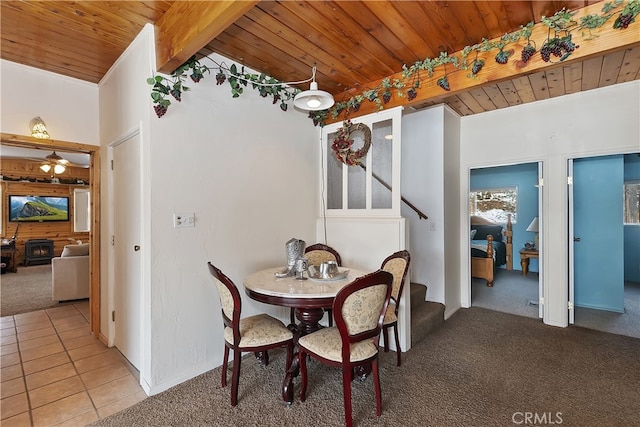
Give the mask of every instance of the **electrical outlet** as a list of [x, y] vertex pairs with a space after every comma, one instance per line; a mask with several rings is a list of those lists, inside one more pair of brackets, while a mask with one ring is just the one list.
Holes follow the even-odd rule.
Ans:
[[174, 213], [173, 220], [174, 228], [195, 227], [195, 213]]

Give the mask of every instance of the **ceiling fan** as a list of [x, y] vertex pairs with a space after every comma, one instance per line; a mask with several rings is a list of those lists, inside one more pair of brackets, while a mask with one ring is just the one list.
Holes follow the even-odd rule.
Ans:
[[[50, 152], [47, 156], [42, 156], [42, 149], [35, 149], [1, 145], [0, 158], [3, 160], [10, 160], [12, 159], [36, 164], [46, 173], [50, 173], [51, 175], [63, 173], [62, 169], [68, 167], [81, 168], [85, 169], [89, 168], [89, 155], [84, 153], [62, 153], [62, 156], [55, 151]], [[54, 170], [57, 165], [59, 170]]]
[[45, 159], [40, 166], [40, 168], [43, 172], [47, 173], [51, 172], [53, 176], [57, 174], [62, 174], [70, 164], [70, 162], [57, 154], [54, 150], [53, 152], [45, 157]]
[[52, 177], [64, 173], [67, 167], [87, 168], [89, 165], [77, 164], [72, 162], [64, 158], [53, 151], [53, 152], [44, 157], [44, 159], [40, 157], [22, 157], [21, 160], [28, 161], [40, 164], [39, 168], [46, 173], [50, 173]]

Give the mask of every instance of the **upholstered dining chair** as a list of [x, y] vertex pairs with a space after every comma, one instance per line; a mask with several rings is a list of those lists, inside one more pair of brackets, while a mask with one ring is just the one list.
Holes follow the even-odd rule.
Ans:
[[299, 338], [298, 344], [301, 381], [300, 400], [305, 401], [308, 381], [307, 368], [307, 355], [327, 365], [341, 367], [342, 371], [345, 420], [346, 426], [352, 426], [351, 384], [354, 377], [354, 368], [361, 366], [371, 364], [376, 398], [376, 415], [380, 417], [382, 403], [378, 367], [378, 347], [383, 318], [390, 298], [393, 275], [381, 270], [359, 277], [339, 291], [334, 299], [333, 308], [336, 326], [322, 329]]
[[[333, 248], [327, 245], [321, 243], [317, 243], [305, 248], [305, 256], [308, 261], [308, 265], [312, 265], [317, 268], [322, 262], [335, 261], [339, 267], [342, 265], [341, 258], [338, 252]], [[327, 310], [328, 318], [328, 323], [330, 327], [333, 326], [333, 318], [331, 308]], [[295, 324], [295, 311], [292, 307], [290, 314], [290, 320], [291, 324]]]
[[241, 298], [238, 290], [232, 280], [210, 262], [208, 262], [209, 273], [214, 277], [220, 299], [224, 329], [224, 336], [225, 344], [221, 377], [221, 386], [226, 388], [229, 350], [233, 350], [233, 365], [231, 395], [231, 405], [236, 407], [238, 398], [238, 387], [242, 352], [264, 352], [264, 364], [268, 365], [268, 356], [267, 351], [278, 347], [286, 347], [287, 354], [286, 363], [286, 371], [290, 367], [293, 356], [293, 334], [281, 321], [266, 314], [260, 314], [241, 319]]
[[410, 264], [410, 255], [408, 251], [403, 250], [394, 253], [386, 258], [382, 263], [381, 268], [382, 270], [390, 272], [394, 277], [390, 301], [385, 314], [383, 325], [384, 348], [385, 352], [389, 352], [389, 345], [388, 330], [393, 327], [394, 331], [397, 357], [397, 366], [401, 366], [401, 350], [399, 341], [398, 326], [398, 312], [400, 304], [400, 300], [404, 286], [405, 280]]

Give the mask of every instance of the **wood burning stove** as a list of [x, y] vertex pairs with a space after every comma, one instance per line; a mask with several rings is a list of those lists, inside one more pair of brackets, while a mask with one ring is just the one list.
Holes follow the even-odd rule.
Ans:
[[45, 239], [30, 239], [25, 242], [25, 249], [24, 266], [34, 263], [49, 263], [54, 255], [54, 244], [53, 240]]

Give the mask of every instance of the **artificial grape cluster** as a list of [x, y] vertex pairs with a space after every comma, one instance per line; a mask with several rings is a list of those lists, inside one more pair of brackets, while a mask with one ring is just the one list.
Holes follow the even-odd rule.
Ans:
[[475, 59], [477, 60], [474, 60], [471, 71], [473, 75], [477, 75], [483, 67], [485, 62], [484, 60], [480, 59], [481, 60]]
[[220, 72], [216, 74], [216, 85], [222, 85], [226, 80], [226, 76], [224, 73]]
[[412, 88], [407, 91], [407, 97], [409, 101], [411, 101], [416, 98], [417, 94], [417, 91], [413, 88]]
[[158, 104], [154, 106], [154, 110], [158, 118], [162, 117], [166, 112], [167, 110], [166, 106], [159, 104]]
[[386, 105], [391, 99], [391, 92], [387, 91], [386, 90], [383, 94], [383, 101]]
[[445, 75], [437, 80], [437, 85], [441, 87], [443, 89], [447, 91], [451, 90], [450, 89], [449, 83], [447, 78]]
[[621, 14], [615, 21], [613, 27], [613, 28], [618, 29], [625, 29], [634, 21], [634, 17], [633, 14]]
[[170, 92], [171, 95], [179, 102], [181, 102], [181, 91], [177, 89], [172, 89]]
[[523, 49], [521, 53], [521, 58], [524, 63], [527, 63], [530, 59], [536, 53], [536, 49], [533, 45], [529, 44], [527, 44]]
[[496, 55], [495, 57], [495, 61], [500, 64], [506, 64], [510, 55], [510, 52], [506, 52], [501, 49]]
[[560, 38], [553, 38], [548, 40], [543, 46], [540, 51], [541, 57], [545, 62], [549, 62], [552, 55], [560, 58], [560, 61], [562, 61], [568, 57], [575, 49], [580, 46], [574, 44], [571, 40], [571, 35]]

